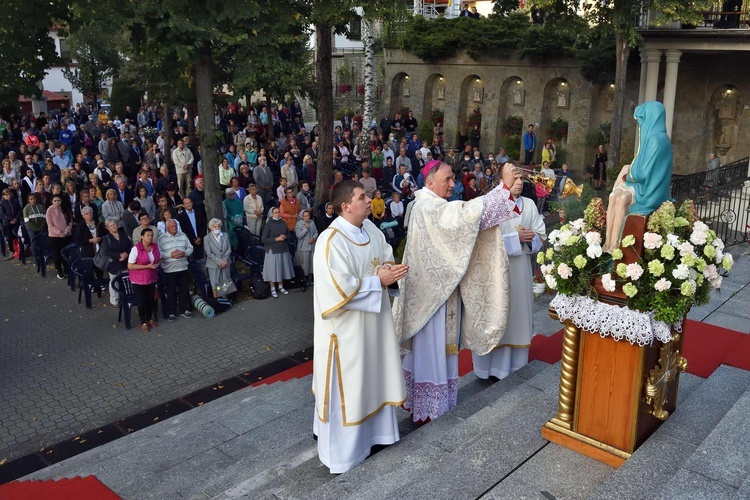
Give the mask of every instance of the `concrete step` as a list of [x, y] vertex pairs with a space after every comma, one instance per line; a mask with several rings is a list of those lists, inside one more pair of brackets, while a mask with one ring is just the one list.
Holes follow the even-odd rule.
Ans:
[[679, 486], [678, 480], [685, 477], [698, 480], [694, 488], [687, 488], [683, 485], [682, 490], [685, 494], [692, 493], [694, 498], [716, 491], [724, 491], [735, 493], [750, 477], [750, 419], [750, 390], [747, 390], [737, 401], [718, 424], [687, 460], [677, 475], [670, 480], [662, 493], [662, 497], [676, 491]]
[[[276, 499], [307, 498], [308, 493], [318, 487], [336, 478], [330, 474], [327, 468], [320, 463], [317, 454], [317, 444], [311, 440], [309, 447], [305, 453], [306, 460], [291, 463], [281, 462], [270, 468], [263, 476], [249, 476], [242, 482], [224, 492], [215, 498], [221, 499], [238, 498], [264, 498], [269, 495]], [[498, 387], [507, 386], [509, 390], [538, 374], [550, 365], [542, 362], [534, 361], [509, 378], [495, 384], [479, 379], [472, 373], [463, 376], [459, 381], [459, 406], [450, 412], [451, 413], [468, 404], [479, 394], [492, 388], [499, 393]], [[418, 429], [414, 424], [409, 413], [398, 407], [397, 414], [401, 439], [406, 439], [409, 434]], [[374, 457], [369, 459], [362, 467], [366, 467]], [[425, 428], [436, 424], [439, 420], [424, 427]], [[311, 405], [310, 413], [312, 417], [313, 410]], [[387, 449], [380, 452], [385, 453]]]
[[[302, 436], [310, 439], [308, 433], [302, 434], [299, 429], [309, 427], [312, 417], [311, 376], [273, 385], [270, 389], [240, 391], [227, 396], [234, 404], [227, 405], [223, 398], [42, 470], [26, 477], [30, 479], [44, 479], [93, 474], [124, 498], [160, 498], [151, 491], [169, 492], [163, 486], [171, 475], [205, 460], [209, 463], [220, 463], [227, 466], [237, 461], [228, 452], [222, 451], [221, 445], [234, 441], [239, 443], [257, 438], [262, 439], [265, 433], [275, 435], [281, 443], [284, 439], [292, 440]], [[285, 416], [301, 409], [309, 413], [303, 428], [301, 419], [283, 435], [276, 436], [276, 430], [285, 422], [294, 420]], [[205, 470], [197, 469], [191, 477], [198, 479], [212, 477], [211, 471]], [[248, 457], [262, 458], [257, 451]], [[267, 447], [274, 450], [274, 442], [267, 442]], [[226, 486], [219, 489], [216, 493], [223, 491]], [[278, 444], [278, 448], [283, 449], [283, 444]]]
[[387, 498], [434, 499], [436, 492], [445, 492], [445, 498], [477, 498], [490, 489], [505, 476], [548, 443], [540, 435], [541, 425], [554, 414], [559, 376], [559, 366], [551, 366], [529, 379], [512, 376], [476, 394], [468, 403], [478, 398], [487, 404], [466, 418], [460, 416], [457, 408], [408, 435], [398, 443], [370, 458], [365, 464], [337, 477], [304, 497], [311, 499], [347, 498], [366, 499]]
[[665, 493], [661, 490], [675, 478], [692, 476], [692, 471], [680, 472], [682, 468], [750, 386], [750, 372], [722, 365], [707, 379], [701, 383], [698, 377], [682, 374], [677, 410], [591, 497], [605, 499], [636, 498], [654, 498]]

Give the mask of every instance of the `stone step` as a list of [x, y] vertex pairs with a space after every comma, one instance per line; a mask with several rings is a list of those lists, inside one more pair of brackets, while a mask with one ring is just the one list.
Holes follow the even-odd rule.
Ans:
[[[614, 473], [615, 469], [566, 448], [561, 447], [553, 443], [550, 443], [481, 498], [487, 500], [530, 497], [543, 498], [588, 498]], [[686, 373], [681, 379], [681, 385], [679, 395], [680, 403], [688, 397], [704, 379]]]
[[559, 366], [551, 366], [529, 379], [512, 376], [476, 394], [467, 404], [478, 398], [486, 404], [466, 418], [460, 416], [457, 408], [408, 435], [398, 443], [382, 451], [360, 466], [324, 484], [304, 497], [311, 499], [347, 498], [366, 499], [387, 498], [434, 499], [436, 492], [450, 492], [446, 497], [477, 498], [490, 489], [506, 475], [548, 443], [541, 437], [540, 430], [545, 421], [554, 415], [559, 377]]
[[[284, 417], [301, 409], [308, 414], [304, 426], [299, 422], [277, 439], [296, 439], [302, 435], [310, 441], [309, 433], [301, 433], [298, 429], [310, 427], [312, 417], [312, 395], [310, 389], [310, 376], [277, 384], [258, 392], [258, 397], [252, 396], [257, 389], [237, 392], [227, 396], [234, 402], [229, 406], [222, 400], [215, 401], [44, 469], [27, 477], [29, 479], [44, 479], [93, 474], [124, 498], [151, 498], [150, 489], [161, 491], [160, 485], [167, 482], [163, 476], [166, 471], [187, 467], [204, 459], [228, 466], [236, 461], [219, 447], [231, 441], [241, 442], [273, 433], [284, 423], [293, 419]], [[208, 470], [202, 474], [199, 468], [193, 477], [205, 479], [212, 476]], [[268, 449], [274, 449], [274, 443], [268, 442]], [[259, 456], [257, 451], [250, 457]], [[223, 486], [217, 493], [227, 488]]]
[[[635, 498], [654, 498], [662, 494], [662, 489], [676, 477], [690, 476], [693, 472], [680, 473], [681, 469], [688, 460], [750, 386], [750, 372], [722, 365], [707, 379], [701, 383], [690, 376], [682, 374], [680, 393], [677, 410], [602, 486], [593, 497], [604, 499]], [[692, 386], [694, 390], [684, 400], [683, 390]]]
[[[261, 477], [250, 477], [236, 486], [227, 490], [216, 498], [220, 499], [239, 498], [263, 498], [268, 494], [278, 499], [305, 498], [309, 492], [335, 478], [320, 462], [317, 455], [317, 444], [312, 440], [306, 454], [308, 459], [291, 467], [285, 463], [279, 463]], [[534, 361], [517, 372], [513, 376], [495, 384], [479, 379], [472, 372], [459, 379], [459, 405], [454, 411], [471, 401], [475, 395], [492, 387], [506, 385], [514, 387], [544, 370], [549, 365], [539, 361]], [[409, 413], [399, 407], [396, 412], [402, 441], [412, 432], [418, 428], [413, 422]], [[368, 459], [365, 466], [373, 459]]]
[[687, 460], [680, 471], [666, 486], [662, 496], [675, 490], [678, 485], [674, 483], [680, 476], [691, 477], [700, 476], [700, 487], [693, 490], [695, 496], [712, 491], [725, 491], [736, 492], [750, 477], [750, 418], [750, 390], [747, 390], [737, 401], [718, 424]]

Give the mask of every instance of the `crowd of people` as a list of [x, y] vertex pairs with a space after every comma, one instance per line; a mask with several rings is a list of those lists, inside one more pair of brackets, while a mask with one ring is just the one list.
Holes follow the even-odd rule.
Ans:
[[[101, 270], [113, 281], [118, 274], [129, 270], [132, 282], [139, 286], [153, 285], [158, 278], [169, 282], [171, 304], [169, 319], [192, 316], [186, 285], [188, 260], [203, 263], [216, 298], [233, 294], [229, 265], [238, 244], [237, 228], [248, 230], [265, 249], [263, 276], [273, 297], [288, 294], [283, 283], [301, 273], [307, 285], [313, 283], [312, 257], [318, 237], [337, 217], [331, 204], [318, 207], [314, 193], [317, 180], [319, 125], [307, 130], [300, 105], [295, 101], [289, 106], [244, 106], [233, 103], [215, 110], [215, 128], [225, 136], [218, 169], [224, 209], [222, 219], [207, 221], [200, 145], [190, 140], [188, 115], [184, 109], [163, 111], [154, 103], [134, 111], [128, 106], [122, 119], [79, 106], [75, 109], [15, 117], [0, 121], [2, 165], [0, 192], [1, 251], [5, 257], [19, 254], [22, 241], [29, 248], [36, 236], [45, 234], [59, 280], [71, 273], [62, 250], [73, 243], [82, 257], [108, 256]], [[332, 186], [346, 178], [361, 182], [372, 201], [371, 219], [383, 232], [395, 250], [405, 237], [409, 206], [425, 182], [421, 170], [429, 162], [440, 159], [451, 167], [456, 185], [450, 200], [471, 200], [491, 190], [499, 181], [499, 167], [510, 159], [503, 148], [487, 155], [480, 151], [478, 131], [465, 134], [457, 147], [445, 148], [440, 123], [435, 125], [432, 139], [423, 143], [417, 134], [418, 122], [411, 111], [404, 116], [384, 114], [378, 123], [364, 124], [362, 114], [345, 115], [334, 131]], [[140, 326], [155, 327], [157, 315], [144, 303]], [[171, 145], [165, 143], [163, 112], [172, 113]], [[556, 176], [548, 165], [556, 160], [543, 152], [542, 174]], [[109, 286], [110, 302], [118, 306], [118, 294]], [[547, 196], [532, 190], [527, 194], [536, 201]], [[368, 141], [357, 140], [367, 126]], [[160, 250], [158, 259], [148, 250], [153, 246]], [[151, 295], [150, 290], [142, 289], [140, 295]], [[543, 149], [555, 148], [550, 140]], [[567, 175], [564, 167], [558, 175]]]

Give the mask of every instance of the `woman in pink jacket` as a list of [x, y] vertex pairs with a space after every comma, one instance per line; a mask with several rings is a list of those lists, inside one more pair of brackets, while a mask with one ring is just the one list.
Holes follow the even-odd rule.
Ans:
[[66, 279], [68, 271], [63, 266], [63, 262], [61, 253], [63, 248], [70, 243], [70, 237], [72, 233], [72, 229], [73, 217], [69, 210], [63, 206], [63, 199], [61, 194], [55, 194], [52, 198], [52, 204], [47, 210], [45, 216], [47, 224], [49, 241], [54, 253], [54, 261], [58, 279]]
[[157, 312], [155, 306], [155, 299], [157, 276], [157, 270], [160, 265], [160, 252], [157, 244], [152, 242], [154, 236], [152, 228], [146, 228], [141, 233], [140, 242], [136, 243], [130, 252], [128, 259], [129, 276], [139, 298], [138, 309], [142, 332], [148, 332], [150, 327], [154, 328], [158, 326], [157, 320]]

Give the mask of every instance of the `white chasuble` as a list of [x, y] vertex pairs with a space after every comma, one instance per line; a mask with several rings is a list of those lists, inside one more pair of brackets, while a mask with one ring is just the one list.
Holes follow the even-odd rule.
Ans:
[[394, 407], [402, 404], [406, 397], [398, 340], [395, 333], [388, 295], [381, 287], [377, 272], [383, 264], [393, 263], [392, 248], [386, 242], [382, 232], [367, 219], [358, 229], [339, 216], [320, 236], [314, 253], [313, 264], [316, 281], [314, 291], [314, 311], [315, 317], [313, 387], [316, 416], [314, 430], [319, 437], [318, 445], [321, 461], [335, 473], [343, 472], [365, 459], [373, 444], [391, 444], [399, 439]]
[[496, 226], [503, 221], [517, 218], [514, 203], [505, 187], [501, 184], [487, 195], [468, 202], [448, 202], [427, 189], [418, 190], [412, 211], [403, 262], [410, 265], [409, 273], [399, 283], [401, 294], [394, 302], [394, 320], [404, 353], [403, 365], [407, 382], [407, 400], [405, 407], [411, 410], [415, 421], [437, 417], [455, 405], [457, 400], [457, 356], [460, 345], [482, 354], [489, 352], [501, 341], [506, 328], [509, 305], [509, 280], [508, 261], [502, 235]]
[[[531, 256], [540, 250], [546, 237], [546, 230], [543, 219], [532, 200], [521, 196], [517, 201], [521, 214], [520, 220], [507, 221], [500, 224], [509, 258], [510, 274], [510, 314], [506, 332], [500, 344], [491, 352], [483, 356], [473, 353], [474, 371], [477, 376], [485, 379], [492, 376], [502, 379], [528, 363], [529, 349], [533, 333], [533, 301]], [[519, 225], [532, 230], [537, 233], [531, 243], [521, 244], [517, 232]]]

